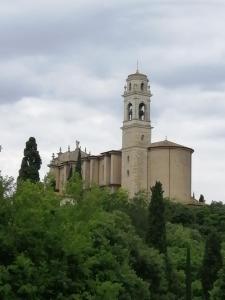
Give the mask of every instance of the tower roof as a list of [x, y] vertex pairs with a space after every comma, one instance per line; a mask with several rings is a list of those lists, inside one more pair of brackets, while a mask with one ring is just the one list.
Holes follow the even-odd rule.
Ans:
[[187, 147], [183, 145], [178, 144], [167, 140], [165, 140], [156, 142], [150, 144], [148, 148], [150, 149], [153, 148], [180, 148], [188, 150], [192, 152], [193, 154], [194, 150], [191, 148]]
[[144, 73], [139, 73], [139, 71], [134, 72], [136, 73], [129, 74], [127, 79], [129, 80], [130, 78], [130, 80], [133, 79], [140, 79], [138, 78], [143, 79], [147, 79], [147, 75], [143, 74]]

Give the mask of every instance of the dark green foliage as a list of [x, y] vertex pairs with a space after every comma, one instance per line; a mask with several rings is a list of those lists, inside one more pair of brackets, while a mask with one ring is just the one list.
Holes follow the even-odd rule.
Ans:
[[216, 232], [212, 232], [208, 237], [206, 241], [204, 256], [203, 258], [202, 271], [201, 278], [202, 276], [202, 283], [204, 298], [207, 300], [209, 299], [209, 293], [210, 291], [213, 287], [214, 282], [217, 280], [219, 271], [222, 267], [222, 266], [221, 243], [218, 235]]
[[187, 248], [186, 261], [186, 270], [185, 274], [186, 288], [186, 300], [191, 300], [192, 298], [192, 291], [191, 286], [192, 282], [191, 273], [191, 258], [190, 247], [189, 244]]
[[32, 182], [36, 182], [40, 181], [39, 175], [39, 171], [41, 166], [41, 159], [38, 151], [37, 150], [37, 146], [36, 141], [34, 137], [30, 137], [28, 141], [26, 142], [26, 146], [24, 150], [24, 156], [22, 160], [21, 167], [19, 171], [18, 181], [22, 181], [29, 180]]
[[28, 181], [20, 184], [10, 205], [0, 205], [0, 214], [5, 217], [0, 219], [0, 299], [6, 300], [11, 299], [107, 299], [150, 299], [150, 293], [149, 287], [151, 277], [148, 282], [139, 277], [131, 266], [137, 259], [133, 253], [138, 253], [138, 257], [145, 257], [148, 263], [154, 265], [151, 276], [161, 278], [163, 274], [162, 260], [157, 251], [149, 250], [140, 238], [136, 236], [128, 216], [121, 212], [106, 212], [102, 207], [101, 203], [108, 194], [98, 190], [94, 190], [85, 194], [82, 202], [75, 205], [71, 201], [63, 205], [62, 199], [51, 190], [47, 190], [43, 184], [33, 184]]
[[163, 194], [162, 185], [160, 182], [156, 182], [155, 187], [154, 185], [151, 189], [152, 194], [151, 196], [151, 200], [149, 206], [148, 223], [148, 227], [147, 231], [146, 240], [149, 246], [151, 246], [157, 249], [162, 253], [166, 253], [166, 229], [164, 211], [165, 211], [164, 206]]
[[219, 300], [224, 299], [225, 291], [225, 265], [220, 271], [218, 274], [218, 280], [215, 282], [213, 290], [210, 293], [210, 299], [213, 300]]
[[82, 174], [81, 159], [81, 151], [79, 147], [77, 161], [76, 163], [75, 172], [78, 174], [80, 178], [82, 178]]
[[[83, 190], [83, 181], [75, 171], [67, 184], [64, 197], [55, 194], [52, 184], [52, 175], [47, 176], [44, 183], [38, 183], [34, 184], [29, 181], [20, 182], [15, 193], [12, 180], [8, 178], [0, 178], [0, 299], [7, 300], [20, 300], [25, 299], [42, 300], [46, 299], [67, 300], [77, 299], [82, 300], [92, 299], [119, 300], [139, 299], [164, 300], [190, 300], [190, 284], [192, 288], [192, 300], [202, 300], [201, 272], [206, 235], [210, 230], [216, 229], [220, 239], [223, 239], [225, 230], [223, 225], [225, 206], [221, 203], [213, 203], [209, 206], [189, 207], [176, 204], [166, 201], [162, 202], [162, 188], [160, 184], [152, 189], [152, 197], [160, 200], [149, 205], [149, 201], [144, 193], [137, 194], [133, 199], [129, 199], [127, 193], [122, 190], [112, 193], [106, 189], [102, 189], [95, 187], [87, 191]], [[211, 287], [209, 292], [212, 300], [218, 300], [223, 299], [225, 292], [225, 268], [218, 272], [218, 278]], [[149, 246], [145, 241], [149, 227], [163, 229], [164, 242], [156, 240], [156, 245]], [[204, 260], [209, 269], [204, 274], [219, 268], [216, 259], [206, 260], [205, 255]], [[154, 225], [160, 217], [164, 222], [165, 229], [161, 224]], [[154, 207], [156, 212], [150, 219], [150, 207]], [[159, 246], [164, 245], [161, 249], [165, 249], [165, 242], [167, 251], [158, 252]], [[191, 266], [188, 252], [187, 245], [189, 245], [191, 254]], [[224, 256], [225, 248], [225, 242], [221, 250]], [[167, 212], [161, 215], [165, 207]], [[211, 253], [215, 254], [217, 250], [213, 249]]]
[[197, 206], [187, 206], [180, 204], [173, 203], [169, 201], [165, 201], [166, 215], [167, 222], [171, 222], [177, 224], [181, 223], [185, 226], [198, 230], [205, 238], [208, 236], [211, 231], [216, 231], [220, 235], [222, 240], [225, 239], [225, 205], [221, 202], [213, 202], [209, 205]]

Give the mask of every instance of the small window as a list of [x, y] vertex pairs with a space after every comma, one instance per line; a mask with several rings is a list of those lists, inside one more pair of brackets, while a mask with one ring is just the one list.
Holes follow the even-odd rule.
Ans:
[[141, 135], [141, 139], [143, 142], [144, 138], [144, 135]]
[[144, 88], [144, 83], [142, 81], [141, 85], [141, 89], [143, 92]]
[[131, 83], [129, 83], [129, 92], [131, 89]]
[[127, 170], [127, 175], [129, 178], [129, 170]]
[[130, 160], [129, 154], [127, 157], [127, 162], [131, 161]]

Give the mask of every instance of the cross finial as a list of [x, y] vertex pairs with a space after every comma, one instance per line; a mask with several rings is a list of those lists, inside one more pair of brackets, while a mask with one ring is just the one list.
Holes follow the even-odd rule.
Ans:
[[165, 141], [167, 141], [167, 136], [165, 136]]

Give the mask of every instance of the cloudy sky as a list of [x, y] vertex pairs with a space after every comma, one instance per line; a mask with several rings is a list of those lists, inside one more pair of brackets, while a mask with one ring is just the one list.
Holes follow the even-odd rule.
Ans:
[[225, 181], [225, 19], [225, 0], [181, 0], [106, 0], [0, 0], [0, 143], [3, 147], [0, 157], [0, 168], [4, 175], [17, 176], [21, 161], [26, 140], [31, 136], [36, 137], [43, 163], [41, 172], [42, 176], [47, 172], [47, 165], [53, 152], [57, 152], [60, 146], [65, 150], [69, 144], [74, 149], [76, 139], [93, 154], [121, 147], [122, 100], [121, 96], [127, 75], [135, 71], [138, 58], [140, 71], [149, 76], [153, 96], [151, 110], [151, 116], [153, 127], [153, 141], [162, 140], [167, 136], [169, 140], [186, 145], [195, 149], [193, 156], [193, 190], [198, 198], [202, 192], [208, 201], [215, 200], [225, 201], [224, 185]]

